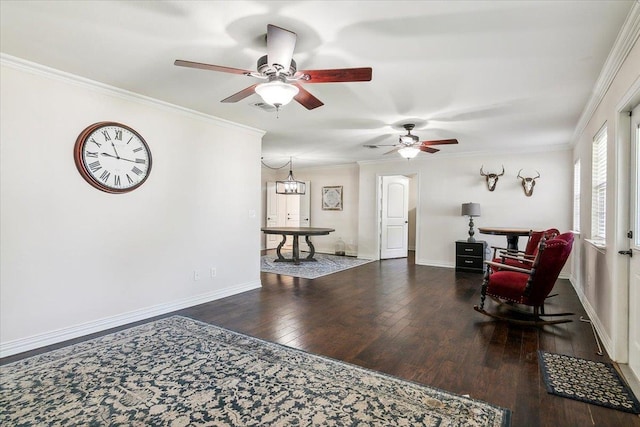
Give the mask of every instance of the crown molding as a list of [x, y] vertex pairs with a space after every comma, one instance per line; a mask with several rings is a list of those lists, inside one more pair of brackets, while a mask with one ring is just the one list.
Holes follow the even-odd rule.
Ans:
[[614, 79], [640, 35], [640, 0], [636, 0], [633, 5], [617, 37], [604, 65], [593, 89], [592, 94], [583, 111], [580, 117], [571, 139], [571, 146], [574, 146], [580, 137], [609, 88]]
[[109, 85], [36, 63], [29, 61], [0, 52], [0, 65], [37, 75], [71, 84], [108, 95], [117, 97], [163, 110], [186, 115], [202, 120], [212, 122], [223, 127], [246, 131], [257, 134], [261, 137], [267, 132], [262, 130], [230, 121], [193, 110]]

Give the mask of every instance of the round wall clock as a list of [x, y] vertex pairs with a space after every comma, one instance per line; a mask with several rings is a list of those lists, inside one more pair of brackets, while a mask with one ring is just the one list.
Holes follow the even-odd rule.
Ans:
[[110, 193], [123, 193], [131, 191], [143, 184], [148, 177], [151, 170], [152, 162], [151, 153], [147, 144], [140, 134], [128, 126], [114, 122], [99, 122], [89, 126], [81, 132], [76, 141], [74, 149], [74, 159], [79, 172], [86, 181], [97, 189]]

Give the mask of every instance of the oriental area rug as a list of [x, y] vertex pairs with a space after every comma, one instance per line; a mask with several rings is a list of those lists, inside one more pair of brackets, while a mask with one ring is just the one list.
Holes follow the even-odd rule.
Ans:
[[138, 326], [0, 367], [0, 425], [90, 425], [177, 426], [196, 425], [219, 426], [482, 426], [509, 426], [510, 411], [471, 399], [262, 340], [182, 317], [174, 316]]
[[593, 361], [566, 355], [539, 351], [539, 361], [545, 384], [548, 393], [580, 401], [636, 414], [640, 414], [640, 404], [629, 387], [625, 383], [611, 363]]
[[[261, 271], [264, 272], [285, 275], [302, 278], [313, 279], [330, 274], [348, 269], [371, 262], [371, 260], [367, 260], [346, 256], [338, 256], [325, 254], [315, 253], [314, 258], [318, 261], [314, 262], [301, 262], [298, 266], [290, 262], [273, 262], [278, 256], [274, 254], [261, 256]], [[284, 258], [290, 258], [292, 253], [283, 253]], [[306, 257], [307, 253], [301, 253], [302, 258]]]

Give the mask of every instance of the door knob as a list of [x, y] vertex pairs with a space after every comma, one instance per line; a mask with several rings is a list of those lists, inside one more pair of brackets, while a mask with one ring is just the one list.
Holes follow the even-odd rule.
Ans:
[[622, 255], [629, 255], [631, 258], [633, 255], [632, 250], [627, 250], [625, 251], [621, 250], [617, 252]]

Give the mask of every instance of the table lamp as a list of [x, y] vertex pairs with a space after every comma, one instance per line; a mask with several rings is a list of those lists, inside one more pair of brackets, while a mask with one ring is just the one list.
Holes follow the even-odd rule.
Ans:
[[473, 217], [477, 217], [481, 216], [481, 211], [479, 203], [463, 203], [461, 206], [461, 216], [469, 216], [469, 232], [468, 230], [469, 237], [466, 242], [474, 242], [476, 241], [473, 236], [475, 233], [474, 228]]

